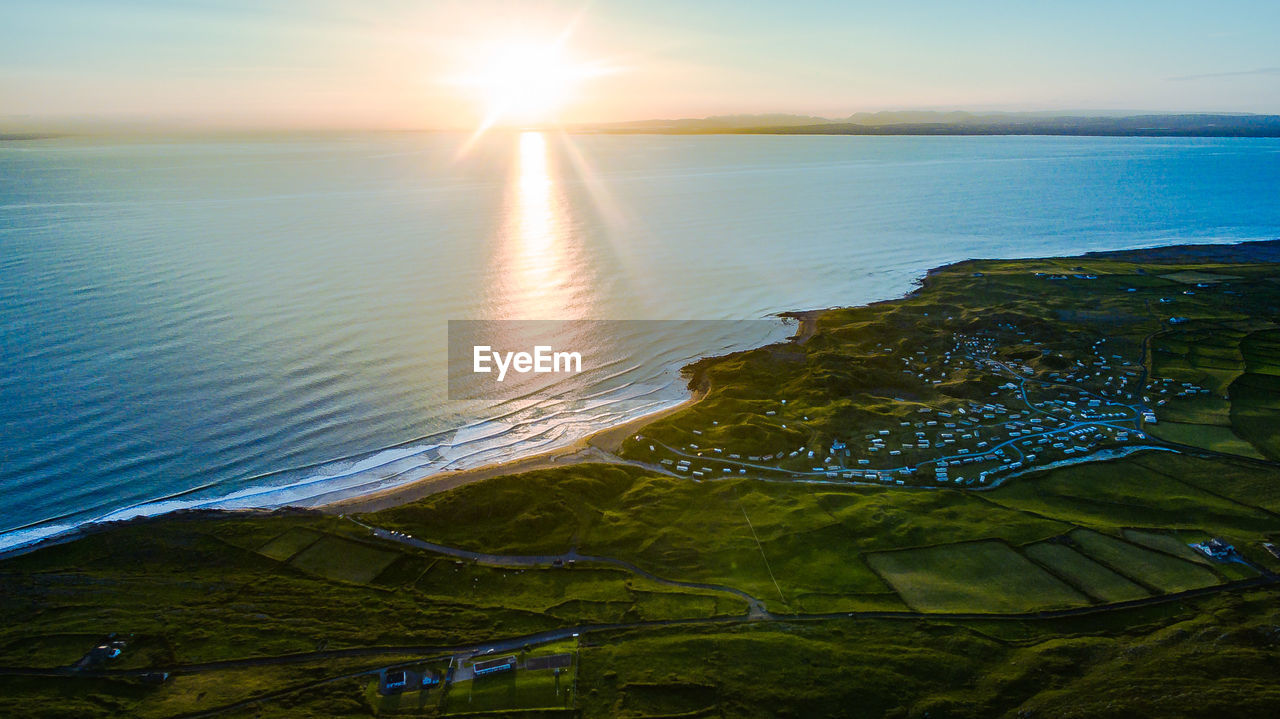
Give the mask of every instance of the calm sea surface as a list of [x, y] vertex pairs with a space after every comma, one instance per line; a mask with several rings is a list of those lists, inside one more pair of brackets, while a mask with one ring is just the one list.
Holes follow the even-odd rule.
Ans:
[[900, 295], [931, 266], [965, 258], [1057, 255], [1189, 241], [1228, 241], [1280, 237], [1280, 141], [1240, 139], [560, 136], [493, 134], [460, 156], [463, 136], [425, 134], [142, 141], [73, 138], [0, 144], [0, 549], [93, 521], [195, 506], [238, 507], [314, 502], [561, 444], [604, 424], [660, 408], [679, 398], [678, 365], [693, 358], [787, 333], [779, 323], [757, 323], [758, 336], [679, 331], [669, 323], [636, 323], [627, 337], [595, 337], [627, 361], [576, 380], [575, 400], [541, 395], [505, 401], [446, 401], [445, 348], [448, 319], [761, 319], [780, 311], [860, 303]]

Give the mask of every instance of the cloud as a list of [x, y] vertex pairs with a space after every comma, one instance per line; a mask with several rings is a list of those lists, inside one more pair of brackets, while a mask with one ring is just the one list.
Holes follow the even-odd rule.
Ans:
[[1266, 67], [1251, 70], [1210, 73], [1179, 76], [1167, 78], [1168, 81], [1180, 82], [1232, 77], [1257, 76], [1280, 76], [1280, 67]]

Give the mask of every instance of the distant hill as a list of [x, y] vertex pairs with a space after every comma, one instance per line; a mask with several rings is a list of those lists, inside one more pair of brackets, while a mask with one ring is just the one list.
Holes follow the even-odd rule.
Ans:
[[774, 128], [790, 129], [813, 125], [825, 125], [836, 122], [829, 118], [789, 114], [744, 114], [736, 115], [711, 116], [705, 118], [659, 119], [635, 121], [602, 125], [581, 126], [575, 129], [590, 131], [608, 132], [665, 133], [679, 134], [684, 133], [711, 133], [745, 131], [764, 131]]
[[1280, 115], [1228, 114], [1118, 114], [994, 113], [902, 111], [896, 112], [859, 113], [840, 119], [781, 114], [720, 116], [697, 119], [653, 120], [578, 128], [587, 131], [613, 133], [714, 134], [818, 134], [841, 135], [1034, 135], [1212, 137], [1280, 137]]

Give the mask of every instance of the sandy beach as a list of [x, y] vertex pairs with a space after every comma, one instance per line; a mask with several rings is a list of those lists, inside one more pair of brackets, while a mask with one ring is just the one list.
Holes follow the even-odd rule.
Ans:
[[591, 462], [630, 463], [617, 457], [616, 453], [626, 437], [646, 425], [691, 406], [705, 396], [705, 390], [698, 390], [688, 399], [674, 406], [599, 430], [567, 446], [527, 457], [464, 470], [438, 472], [407, 484], [378, 492], [339, 500], [318, 506], [322, 511], [338, 514], [372, 512], [407, 503], [467, 484], [499, 476]]

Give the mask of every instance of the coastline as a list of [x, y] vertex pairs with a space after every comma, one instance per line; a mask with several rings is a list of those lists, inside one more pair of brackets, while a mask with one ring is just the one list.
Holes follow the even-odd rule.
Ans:
[[[698, 387], [690, 398], [677, 405], [615, 425], [601, 429], [567, 446], [526, 457], [463, 470], [433, 474], [406, 484], [369, 494], [310, 505], [314, 509], [333, 514], [372, 512], [404, 504], [464, 485], [500, 476], [591, 462], [631, 463], [614, 455], [625, 437], [640, 428], [694, 405], [707, 395], [707, 387]], [[1280, 262], [1280, 240], [1248, 240], [1224, 244], [1194, 243], [1155, 246], [1150, 248], [1084, 253], [1078, 257], [1106, 257], [1138, 252], [1166, 258], [1176, 256], [1204, 261], [1241, 259], [1238, 253], [1245, 252], [1252, 258], [1263, 256]], [[798, 321], [796, 331], [786, 342], [804, 344], [816, 334], [819, 319], [825, 314], [841, 308], [829, 308], [780, 312], [777, 316]], [[990, 261], [980, 258], [971, 258], [930, 268], [920, 277], [916, 287], [899, 297], [870, 303], [866, 306], [890, 303], [919, 294], [939, 272], [973, 262]]]
[[[699, 386], [691, 390], [691, 396], [678, 404], [613, 425], [599, 429], [567, 446], [549, 450], [533, 455], [462, 470], [438, 472], [401, 485], [366, 494], [294, 506], [334, 514], [373, 512], [419, 500], [428, 496], [469, 484], [500, 476], [587, 463], [633, 464], [615, 455], [626, 437], [642, 427], [693, 406], [707, 395], [708, 387]], [[784, 342], [804, 344], [817, 332], [817, 319], [834, 308], [779, 312], [776, 317], [797, 321], [796, 331]], [[688, 367], [717, 355], [707, 355], [691, 363]]]
[[[323, 494], [304, 501], [271, 507], [181, 509], [123, 519], [82, 524], [69, 530], [27, 543], [0, 549], [0, 558], [22, 554], [45, 546], [67, 542], [117, 525], [188, 514], [269, 515], [274, 513], [317, 512], [336, 515], [376, 511], [411, 502], [465, 485], [500, 476], [587, 463], [633, 464], [614, 455], [625, 437], [642, 427], [695, 405], [707, 395], [707, 387], [699, 386], [691, 390], [691, 396], [675, 405], [610, 426], [603, 427], [569, 445], [526, 456], [461, 470], [444, 470], [392, 487], [365, 494], [326, 499]], [[1168, 261], [1176, 257], [1201, 261], [1246, 261], [1261, 258], [1280, 263], [1280, 239], [1255, 239], [1221, 243], [1194, 242], [1156, 245], [1129, 249], [1090, 252], [1062, 257], [1103, 257], [1140, 253]], [[917, 278], [915, 287], [897, 297], [855, 305], [780, 312], [774, 316], [797, 321], [796, 331], [780, 344], [804, 344], [816, 334], [818, 321], [824, 314], [853, 306], [869, 307], [896, 302], [921, 292], [938, 273], [974, 262], [990, 261], [990, 258], [968, 258], [930, 268]], [[691, 362], [689, 368], [702, 360], [719, 356], [712, 354]], [[1020, 259], [1061, 259], [1053, 257]]]
[[627, 435], [642, 427], [693, 405], [706, 396], [706, 389], [698, 389], [687, 399], [676, 405], [595, 431], [569, 445], [526, 457], [498, 462], [470, 469], [438, 472], [405, 484], [371, 493], [316, 504], [309, 507], [330, 514], [362, 513], [376, 511], [407, 503], [464, 485], [500, 476], [584, 463], [597, 462], [628, 463], [614, 455]]

